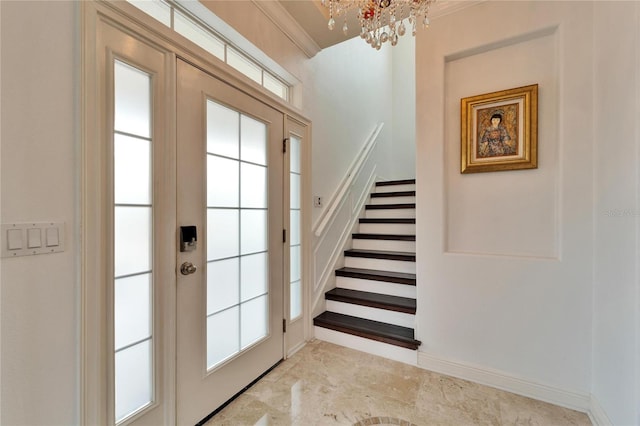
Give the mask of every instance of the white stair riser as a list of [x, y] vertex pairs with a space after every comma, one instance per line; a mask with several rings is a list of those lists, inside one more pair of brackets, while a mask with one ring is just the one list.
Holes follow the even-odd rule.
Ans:
[[353, 239], [352, 244], [354, 249], [379, 250], [386, 251], [415, 252], [415, 241], [407, 241], [385, 240], [357, 239]]
[[340, 288], [384, 294], [401, 297], [416, 298], [416, 286], [381, 281], [377, 281], [346, 277], [336, 276], [336, 287]]
[[375, 223], [359, 223], [359, 232], [364, 233], [387, 234], [414, 235], [416, 234], [416, 224], [397, 224]]
[[390, 260], [387, 259], [365, 258], [345, 256], [345, 266], [348, 267], [388, 271], [411, 273], [416, 274], [416, 267], [415, 262]]
[[365, 217], [368, 218], [415, 218], [416, 214], [415, 209], [409, 208], [404, 209], [377, 209], [365, 210]]
[[396, 197], [371, 197], [370, 204], [380, 205], [389, 204], [396, 204], [415, 203], [415, 196], [400, 196]]
[[376, 186], [374, 190], [374, 192], [379, 193], [398, 192], [405, 191], [416, 191], [415, 184], [404, 184], [402, 185], [396, 185], [380, 186]]
[[379, 356], [412, 365], [417, 365], [417, 351], [388, 344], [328, 329], [321, 327], [314, 326], [314, 334], [317, 339], [367, 353]]
[[411, 314], [386, 310], [353, 304], [330, 300], [326, 300], [326, 310], [328, 311], [352, 316], [396, 325], [409, 328], [414, 328], [415, 324], [415, 316]]

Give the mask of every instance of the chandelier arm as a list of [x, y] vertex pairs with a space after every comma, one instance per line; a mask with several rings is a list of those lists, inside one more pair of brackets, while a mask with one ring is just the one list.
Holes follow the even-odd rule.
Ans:
[[[329, 9], [328, 29], [333, 30], [335, 26], [335, 18], [344, 17], [344, 21], [342, 29], [345, 35], [348, 33], [347, 13], [354, 8], [358, 9], [357, 17], [360, 27], [359, 35], [374, 48], [379, 50], [382, 44], [388, 41], [394, 46], [398, 43], [398, 36], [403, 36], [406, 32], [404, 21], [407, 16], [412, 29], [412, 35], [416, 36], [418, 19], [424, 28], [428, 28], [430, 23], [428, 16], [429, 8], [436, 0], [323, 0], [322, 4]], [[383, 28], [388, 25], [389, 33]]]

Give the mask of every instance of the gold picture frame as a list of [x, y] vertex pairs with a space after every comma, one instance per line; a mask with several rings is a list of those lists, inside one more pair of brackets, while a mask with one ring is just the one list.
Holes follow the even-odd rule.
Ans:
[[461, 99], [461, 174], [472, 173], [537, 168], [537, 143], [538, 123], [537, 119], [538, 101], [538, 84], [526, 86], [469, 97]]

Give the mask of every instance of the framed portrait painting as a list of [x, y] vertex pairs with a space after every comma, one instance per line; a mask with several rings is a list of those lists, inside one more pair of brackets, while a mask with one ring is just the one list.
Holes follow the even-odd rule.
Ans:
[[461, 99], [461, 173], [470, 173], [537, 168], [537, 132], [538, 84], [474, 96]]

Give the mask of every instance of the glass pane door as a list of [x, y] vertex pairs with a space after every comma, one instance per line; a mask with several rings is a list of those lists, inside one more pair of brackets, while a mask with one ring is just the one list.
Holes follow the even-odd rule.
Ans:
[[284, 245], [281, 237], [284, 227], [283, 210], [285, 169], [282, 148], [284, 118], [282, 113], [239, 90], [178, 59], [177, 70], [177, 220], [179, 226], [197, 227], [198, 241], [192, 250], [177, 253], [178, 265], [191, 264], [193, 272], [177, 274], [177, 369], [176, 373], [177, 424], [196, 424], [283, 358], [284, 336], [282, 324], [284, 317]]
[[207, 230], [207, 368], [212, 369], [268, 335], [268, 278], [267, 175], [267, 127], [264, 123], [209, 99], [206, 104], [207, 130]]

